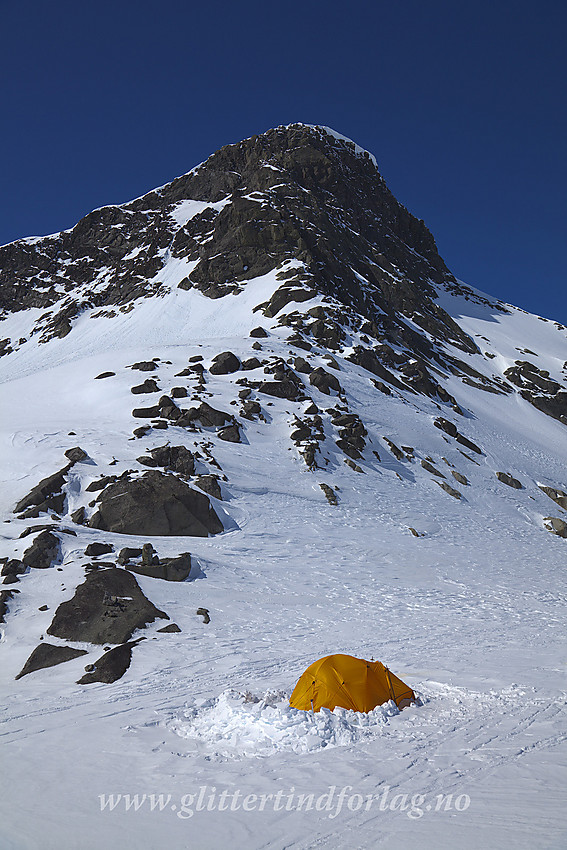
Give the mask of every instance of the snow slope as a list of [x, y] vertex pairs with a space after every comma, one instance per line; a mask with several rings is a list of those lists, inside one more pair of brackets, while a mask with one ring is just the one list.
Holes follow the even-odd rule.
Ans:
[[[494, 396], [450, 378], [445, 385], [466, 412], [458, 428], [484, 450], [482, 456], [467, 456], [432, 423], [442, 408], [426, 396], [377, 393], [365, 371], [336, 354], [346, 398], [370, 432], [359, 473], [345, 465], [325, 418], [327, 465], [311, 473], [288, 436], [305, 403], [263, 396], [264, 421], [243, 421], [244, 441], [236, 445], [174, 427], [132, 441], [132, 406], [155, 401], [129, 392], [143, 376], [127, 368], [137, 360], [160, 358], [156, 379], [164, 392], [184, 381], [175, 375], [198, 353], [207, 367], [216, 353], [230, 349], [240, 357], [290, 357], [285, 330], [252, 310], [276, 288], [274, 273], [249, 283], [243, 292], [214, 301], [173, 287], [184, 272], [171, 266], [172, 292], [143, 300], [133, 311], [110, 320], [82, 315], [71, 335], [40, 346], [33, 341], [0, 362], [4, 410], [0, 432], [2, 553], [19, 556], [30, 543], [18, 535], [35, 521], [14, 518], [13, 505], [39, 480], [64, 465], [63, 450], [80, 444], [93, 461], [75, 466], [67, 495], [70, 512], [87, 483], [101, 475], [136, 467], [136, 457], [167, 439], [195, 450], [207, 440], [227, 479], [222, 485], [225, 533], [209, 538], [153, 539], [160, 556], [190, 550], [201, 570], [198, 578], [177, 584], [138, 576], [142, 591], [181, 628], [180, 634], [157, 634], [161, 621], [148, 627], [125, 676], [115, 684], [74, 684], [102, 649], [84, 643], [88, 655], [13, 681], [62, 602], [70, 598], [84, 574], [84, 547], [102, 533], [79, 525], [65, 540], [60, 569], [34, 570], [23, 576], [1, 632], [3, 775], [1, 845], [16, 850], [191, 847], [302, 848], [393, 848], [415, 840], [421, 847], [560, 848], [567, 838], [562, 793], [566, 781], [565, 570], [567, 542], [544, 530], [544, 517], [566, 515], [536, 485], [567, 488], [567, 429], [515, 395]], [[390, 703], [364, 716], [339, 709], [314, 716], [290, 709], [287, 700], [301, 672], [315, 659], [332, 651], [380, 659], [420, 694], [422, 704], [400, 712]], [[567, 357], [564, 331], [517, 310], [499, 314], [446, 293], [443, 306], [505, 366], [529, 346], [553, 378]], [[207, 401], [229, 411], [238, 391], [235, 375], [207, 376]], [[467, 477], [460, 502], [443, 491], [419, 461], [428, 458], [446, 475], [451, 467]], [[252, 351], [248, 332], [260, 323], [270, 331], [260, 353]], [[414, 460], [395, 458], [384, 439], [415, 449]], [[522, 481], [522, 491], [504, 486], [494, 472], [507, 471]], [[311, 387], [309, 391], [322, 412], [338, 400]], [[103, 537], [119, 547], [148, 541], [109, 533]], [[336, 488], [338, 506], [329, 505], [319, 483]], [[314, 365], [325, 365], [323, 349], [309, 355]], [[211, 611], [209, 625], [194, 613], [200, 606]], [[93, 380], [107, 369], [114, 377]], [[4, 323], [25, 321], [16, 313]]]

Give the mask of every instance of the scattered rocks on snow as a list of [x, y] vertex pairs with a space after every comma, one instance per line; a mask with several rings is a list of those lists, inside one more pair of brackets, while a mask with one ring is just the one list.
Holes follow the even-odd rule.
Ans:
[[468, 486], [469, 482], [467, 478], [462, 474], [454, 470], [451, 470], [451, 473], [457, 482], [463, 485]]
[[461, 434], [453, 423], [441, 417], [434, 420], [434, 425], [448, 435], [456, 439], [457, 442], [462, 445], [478, 454], [483, 454], [482, 450], [473, 442], [469, 440]]
[[180, 633], [181, 631], [180, 627], [175, 623], [171, 623], [166, 626], [156, 630], [161, 633]]
[[37, 517], [40, 513], [52, 510], [59, 514], [63, 511], [65, 497], [61, 491], [66, 482], [66, 475], [72, 467], [72, 461], [62, 469], [39, 482], [24, 498], [19, 501], [14, 509], [15, 514], [26, 511], [24, 518]]
[[17, 680], [28, 674], [38, 670], [54, 666], [80, 656], [87, 654], [87, 651], [66, 646], [60, 646], [42, 642], [33, 650], [20, 672], [15, 678]]
[[426, 460], [421, 460], [421, 465], [424, 469], [432, 474], [442, 478], [446, 477], [431, 463]]
[[144, 595], [131, 572], [117, 568], [110, 568], [89, 573], [83, 583], [77, 586], [72, 600], [62, 603], [58, 608], [46, 634], [72, 641], [81, 641], [99, 644], [117, 644], [126, 642], [135, 631], [158, 619], [169, 619], [168, 615], [156, 608]]

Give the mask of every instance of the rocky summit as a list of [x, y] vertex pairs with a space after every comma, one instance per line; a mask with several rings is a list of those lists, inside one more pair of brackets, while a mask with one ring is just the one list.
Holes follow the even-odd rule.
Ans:
[[[412, 790], [428, 793], [428, 762], [442, 738], [455, 754], [475, 751], [497, 772], [509, 756], [491, 756], [501, 739], [508, 754], [528, 747], [508, 729], [528, 729], [539, 747], [534, 716], [545, 715], [540, 737], [551, 747], [554, 701], [544, 671], [553, 671], [564, 599], [555, 587], [567, 545], [567, 330], [562, 325], [500, 301], [456, 279], [440, 257], [432, 233], [390, 193], [372, 155], [327, 127], [292, 124], [224, 147], [190, 172], [133, 201], [95, 210], [66, 232], [20, 240], [0, 248], [0, 379], [4, 401], [0, 454], [3, 465], [0, 616], [2, 683], [9, 706], [24, 694], [35, 706], [13, 712], [17, 731], [45, 711], [69, 710], [93, 751], [106, 750], [107, 723], [122, 736], [121, 714], [135, 708], [139, 737], [111, 741], [125, 756], [120, 788], [135, 757], [155, 776], [177, 757], [191, 760], [163, 775], [166, 791], [177, 772], [215, 783], [215, 760], [223, 760], [228, 783], [243, 779], [232, 765], [249, 756], [289, 754], [352, 747], [348, 781], [354, 782], [360, 742], [375, 755], [364, 776], [391, 757], [379, 749], [385, 739], [402, 764], [411, 738], [400, 719], [380, 714], [378, 729], [294, 719], [286, 702], [301, 671], [320, 655], [339, 652], [388, 661], [422, 698], [424, 709], [403, 712], [421, 733], [425, 752], [411, 761], [422, 782]], [[469, 768], [458, 754], [435, 790], [448, 794]], [[483, 738], [486, 716], [507, 718], [509, 725]], [[541, 679], [534, 697], [524, 665], [527, 652]], [[295, 771], [282, 761], [276, 772], [296, 783]], [[120, 701], [121, 710], [110, 721], [107, 699]], [[196, 844], [211, 846], [203, 833]]]

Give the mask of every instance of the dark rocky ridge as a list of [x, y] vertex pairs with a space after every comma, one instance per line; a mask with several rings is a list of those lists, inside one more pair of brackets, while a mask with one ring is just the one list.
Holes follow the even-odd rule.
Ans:
[[[361, 333], [366, 348], [357, 347], [352, 359], [377, 377], [376, 388], [387, 394], [400, 389], [427, 395], [462, 412], [439, 380], [450, 374], [477, 388], [492, 393], [516, 392], [541, 411], [567, 425], [567, 388], [523, 360], [503, 375], [485, 376], [447, 350], [448, 345], [483, 358], [476, 342], [436, 302], [436, 286], [500, 312], [507, 308], [480, 296], [457, 281], [446, 266], [427, 227], [394, 198], [369, 155], [322, 128], [298, 124], [279, 127], [221, 149], [192, 171], [130, 203], [94, 210], [69, 231], [38, 239], [22, 240], [0, 248], [0, 313], [38, 307], [45, 310], [31, 332], [42, 342], [69, 334], [78, 315], [88, 309], [108, 318], [131, 310], [136, 299], [166, 291], [167, 287], [153, 279], [169, 257], [184, 258], [197, 265], [178, 285], [183, 289], [196, 288], [212, 299], [243, 289], [247, 281], [277, 268], [281, 285], [258, 310], [293, 329], [289, 342], [308, 351], [311, 347], [305, 336], [328, 349], [339, 351], [349, 329]], [[316, 294], [324, 295], [328, 304], [307, 311], [309, 315], [282, 312], [290, 302], [301, 303]], [[173, 215], [185, 199], [211, 204], [181, 224]], [[0, 340], [0, 355], [8, 355], [26, 340]], [[212, 364], [211, 373], [227, 374], [238, 368], [237, 358], [231, 364]], [[136, 410], [137, 417], [157, 417], [157, 405]], [[161, 414], [175, 422], [180, 414], [173, 402]], [[61, 513], [62, 506], [55, 493], [46, 507]], [[238, 430], [228, 428], [224, 439], [238, 441]], [[156, 363], [150, 362], [131, 367], [155, 371]], [[31, 515], [39, 512], [37, 504], [28, 507]], [[154, 381], [147, 389], [158, 391]]]

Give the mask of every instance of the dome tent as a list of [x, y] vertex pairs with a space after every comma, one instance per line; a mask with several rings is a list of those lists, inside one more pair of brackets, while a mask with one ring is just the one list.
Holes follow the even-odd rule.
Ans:
[[323, 707], [333, 710], [337, 706], [360, 712], [367, 712], [392, 699], [400, 709], [417, 701], [413, 690], [391, 672], [379, 661], [369, 661], [342, 654], [333, 654], [317, 660], [306, 669], [298, 681], [290, 699], [290, 705], [297, 709], [318, 711]]

